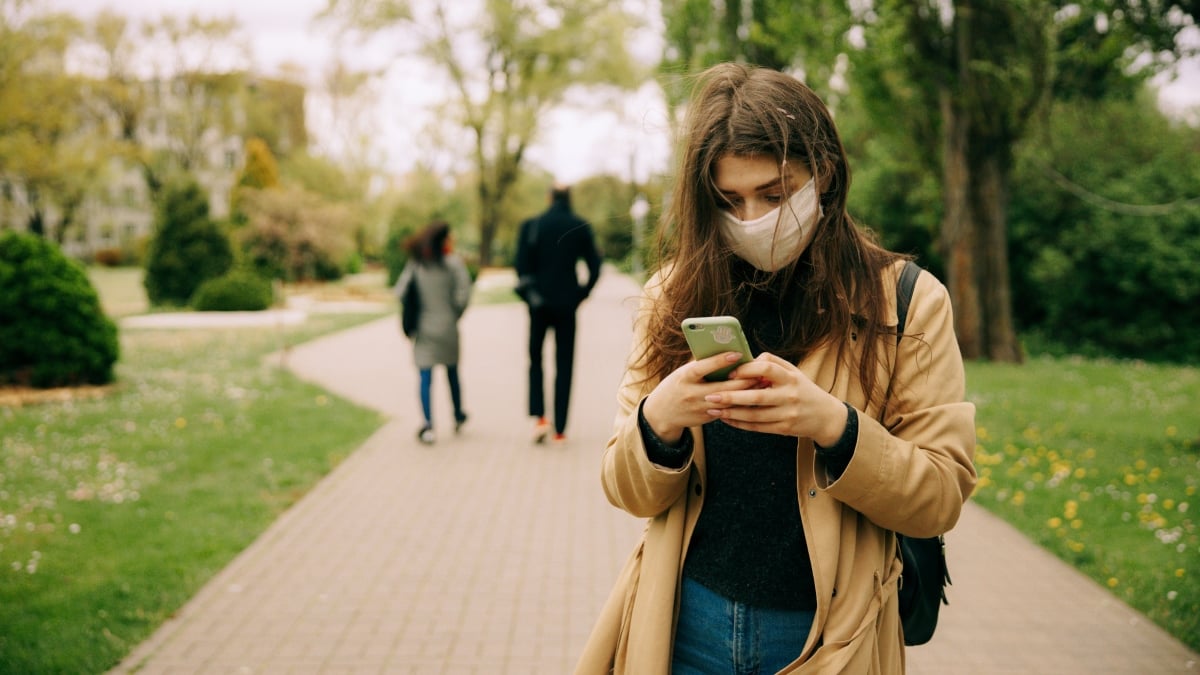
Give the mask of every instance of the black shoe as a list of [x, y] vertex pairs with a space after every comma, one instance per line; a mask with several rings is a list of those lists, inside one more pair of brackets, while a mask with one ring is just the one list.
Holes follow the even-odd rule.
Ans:
[[461, 413], [456, 415], [454, 431], [458, 434], [467, 421], [468, 417], [466, 413]]

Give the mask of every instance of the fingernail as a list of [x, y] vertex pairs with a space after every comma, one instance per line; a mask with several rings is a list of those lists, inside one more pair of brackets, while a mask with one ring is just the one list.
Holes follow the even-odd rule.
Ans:
[[718, 419], [721, 415], [721, 411], [719, 410], [707, 410], [706, 413], [711, 416], [714, 417], [718, 417]]
[[716, 403], [720, 401], [720, 395], [714, 394], [705, 396], [705, 400], [709, 402]]
[[726, 355], [726, 360], [731, 363], [739, 360], [740, 356], [738, 353], [731, 352]]

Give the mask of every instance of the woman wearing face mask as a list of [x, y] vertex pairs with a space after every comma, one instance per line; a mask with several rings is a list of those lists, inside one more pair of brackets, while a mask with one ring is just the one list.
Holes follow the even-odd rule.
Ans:
[[[775, 71], [725, 63], [704, 73], [691, 103], [680, 170], [660, 239], [662, 266], [647, 284], [635, 325], [634, 348], [618, 395], [619, 415], [603, 458], [602, 486], [611, 503], [635, 516], [649, 519], [645, 533], [618, 580], [578, 664], [579, 673], [899, 673], [904, 671], [903, 637], [896, 588], [901, 568], [894, 532], [926, 538], [952, 529], [973, 487], [974, 405], [964, 401], [964, 373], [946, 290], [934, 276], [922, 272], [915, 286], [903, 336], [897, 337], [895, 282], [907, 258], [880, 248], [845, 212], [850, 169], [829, 111], [806, 85]], [[737, 361], [732, 353], [694, 361], [679, 326], [685, 318], [727, 314], [739, 318], [757, 358], [736, 368], [725, 382], [707, 382], [703, 376]]]

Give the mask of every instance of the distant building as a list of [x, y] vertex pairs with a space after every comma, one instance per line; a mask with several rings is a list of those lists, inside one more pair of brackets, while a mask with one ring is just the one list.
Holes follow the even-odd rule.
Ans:
[[[61, 229], [62, 212], [53, 204], [43, 206], [44, 234], [61, 242], [64, 252], [76, 258], [89, 259], [102, 249], [134, 249], [152, 233], [155, 215], [150, 180], [160, 181], [174, 172], [189, 171], [209, 195], [210, 215], [218, 220], [229, 215], [232, 192], [244, 162], [246, 139], [260, 136], [278, 157], [307, 149], [305, 118], [305, 87], [293, 83], [236, 73], [193, 75], [135, 83], [129, 97], [131, 115], [123, 117], [99, 104], [94, 108], [106, 111], [76, 133], [96, 135], [93, 147], [111, 148], [107, 161], [99, 162], [100, 169], [65, 229]], [[33, 215], [31, 188], [21, 176], [0, 174], [0, 229], [27, 230]], [[83, 100], [93, 95], [85, 90]]]

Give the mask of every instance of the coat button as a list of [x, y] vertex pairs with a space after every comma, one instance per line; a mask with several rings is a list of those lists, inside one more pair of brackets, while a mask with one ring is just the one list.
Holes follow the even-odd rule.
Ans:
[[817, 491], [814, 489], [810, 489], [809, 491], [809, 495], [810, 497], [814, 497], [817, 495]]
[[701, 484], [697, 483], [696, 483], [694, 487], [694, 492], [696, 496], [700, 496], [702, 492], [702, 488]]

